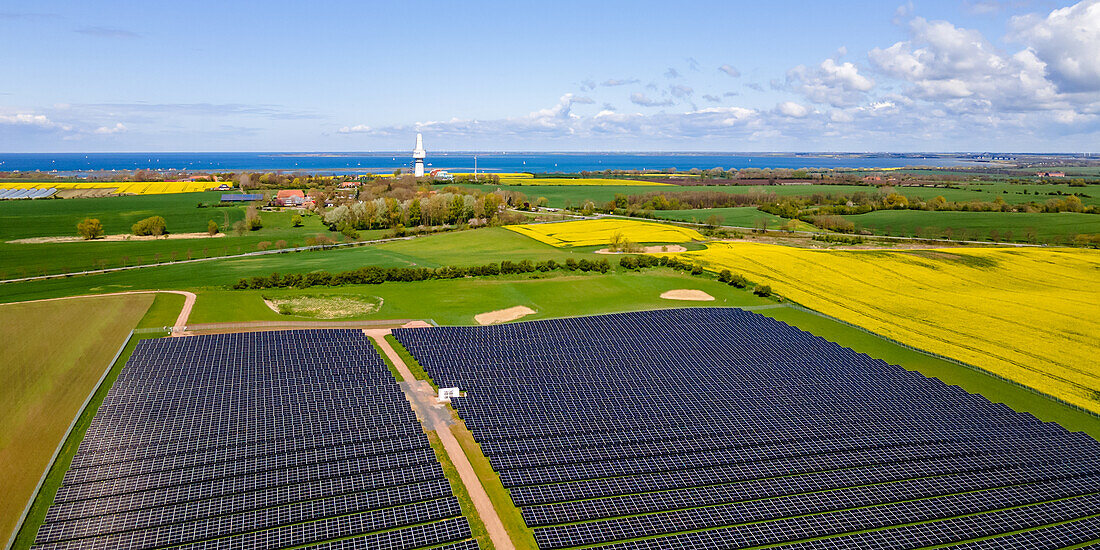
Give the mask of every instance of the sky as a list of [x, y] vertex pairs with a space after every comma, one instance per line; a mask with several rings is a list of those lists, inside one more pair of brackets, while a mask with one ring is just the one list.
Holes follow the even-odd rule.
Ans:
[[1076, 2], [969, 0], [892, 2], [698, 1], [356, 1], [68, 2], [5, 0], [0, 10], [0, 152], [261, 151], [395, 151], [411, 149], [416, 132], [422, 132], [428, 150], [497, 151], [894, 151], [1100, 152], [1100, 0]]

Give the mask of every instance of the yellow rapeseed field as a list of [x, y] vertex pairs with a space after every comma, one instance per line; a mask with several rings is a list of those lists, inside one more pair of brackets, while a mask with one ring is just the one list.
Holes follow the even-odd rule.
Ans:
[[115, 194], [161, 194], [195, 192], [204, 191], [219, 184], [208, 182], [26, 182], [24, 183], [0, 183], [0, 189], [47, 189], [51, 188], [64, 189], [116, 189]]
[[668, 186], [672, 184], [638, 180], [603, 178], [580, 178], [576, 179], [566, 178], [539, 178], [506, 176], [502, 175], [500, 181], [501, 185], [544, 186]]
[[634, 243], [679, 243], [705, 239], [702, 235], [693, 230], [671, 225], [630, 220], [614, 219], [599, 219], [552, 223], [517, 225], [504, 226], [508, 229], [556, 247], [605, 245], [611, 243], [613, 237], [617, 232]]
[[813, 250], [754, 243], [714, 243], [706, 250], [681, 254], [716, 272], [726, 268], [759, 284], [769, 284], [777, 293], [797, 303], [902, 342], [977, 366], [1089, 410], [1100, 411], [1100, 251], [1078, 249], [992, 248], [891, 251], [855, 250]]

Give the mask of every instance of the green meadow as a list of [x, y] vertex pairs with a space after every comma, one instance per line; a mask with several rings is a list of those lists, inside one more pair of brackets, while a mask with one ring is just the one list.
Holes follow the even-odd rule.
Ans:
[[867, 230], [875, 234], [902, 236], [909, 236], [1027, 242], [1031, 236], [1035, 242], [1048, 242], [1059, 243], [1072, 240], [1077, 234], [1100, 234], [1100, 215], [1067, 212], [1063, 213], [1021, 213], [897, 210], [880, 210], [864, 214], [843, 216], [856, 224], [856, 231]]

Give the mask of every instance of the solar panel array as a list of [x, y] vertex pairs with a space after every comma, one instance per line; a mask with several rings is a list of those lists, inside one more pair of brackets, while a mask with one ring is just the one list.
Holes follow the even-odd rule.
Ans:
[[218, 549], [285, 548], [314, 545], [335, 549], [381, 548], [394, 549], [441, 547], [469, 550], [478, 548], [427, 438], [403, 394], [367, 337], [358, 330], [298, 330], [156, 339], [140, 341], [94, 417], [38, 533], [35, 548], [45, 550], [79, 548], [140, 550], [158, 548]]
[[33, 188], [23, 189], [16, 189], [10, 188], [8, 189], [0, 189], [0, 200], [7, 199], [30, 199], [47, 198], [57, 193], [58, 189], [54, 188], [40, 189]]
[[467, 396], [452, 400], [544, 549], [596, 546], [619, 549], [776, 547], [806, 549], [909, 548], [962, 544], [964, 548], [1058, 548], [1100, 540], [1100, 442], [945, 384], [858, 353], [769, 318], [741, 310], [693, 308], [487, 326], [402, 329], [393, 332], [439, 386], [461, 386]]

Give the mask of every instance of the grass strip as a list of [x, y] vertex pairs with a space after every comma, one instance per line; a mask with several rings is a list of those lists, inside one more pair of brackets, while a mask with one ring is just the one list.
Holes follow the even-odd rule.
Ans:
[[415, 358], [391, 335], [387, 334], [384, 338], [395, 350], [417, 380], [423, 380], [428, 382], [434, 389], [438, 391], [438, 387]]
[[456, 469], [443, 447], [438, 434], [433, 431], [425, 431], [426, 434], [446, 477], [450, 484], [452, 492], [459, 502], [464, 515], [469, 521], [472, 533], [482, 550], [495, 550], [484, 523], [476, 509], [469, 494]]
[[380, 345], [372, 338], [369, 338], [375, 350], [384, 361], [391, 374], [396, 380], [398, 382], [404, 382], [403, 378], [393, 363], [382, 349]]
[[538, 548], [531, 529], [526, 524], [519, 509], [514, 505], [509, 494], [503, 485], [498, 474], [494, 470], [470, 432], [452, 408], [452, 414], [456, 422], [451, 427], [451, 431], [462, 447], [475, 472], [483, 486], [514, 546], [518, 550], [537, 550]]

